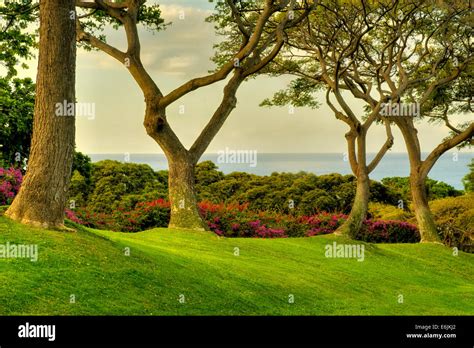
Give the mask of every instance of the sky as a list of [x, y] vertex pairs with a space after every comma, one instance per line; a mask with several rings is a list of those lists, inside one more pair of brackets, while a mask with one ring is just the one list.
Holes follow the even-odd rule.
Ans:
[[[346, 125], [335, 119], [333, 113], [325, 104], [321, 94], [322, 105], [319, 109], [297, 108], [292, 114], [288, 108], [263, 108], [258, 106], [261, 101], [287, 85], [291, 79], [288, 75], [276, 78], [262, 77], [246, 81], [237, 92], [238, 104], [206, 152], [215, 153], [226, 148], [238, 150], [255, 150], [261, 153], [343, 153], [347, 151], [344, 135], [348, 130]], [[78, 103], [94, 103], [95, 117], [77, 117], [77, 150], [88, 154], [101, 153], [163, 153], [158, 145], [147, 135], [143, 125], [144, 109], [143, 95], [125, 67], [114, 59], [102, 52], [89, 52], [79, 49], [77, 59], [77, 79], [76, 90]], [[161, 0], [160, 5], [165, 22], [173, 22], [165, 31], [153, 34], [145, 30], [140, 30], [143, 63], [163, 93], [167, 93], [189, 80], [206, 74], [214, 66], [210, 59], [213, 54], [213, 44], [218, 42], [212, 25], [203, 21], [211, 13], [214, 5], [206, 0]], [[209, 119], [222, 98], [224, 81], [194, 91], [169, 106], [167, 113], [169, 122], [185, 146], [189, 148]], [[423, 151], [431, 151], [448, 133], [444, 126], [419, 125], [419, 134]], [[376, 152], [385, 140], [385, 129], [381, 126], [372, 126], [369, 132], [368, 152]], [[124, 31], [107, 30], [108, 43], [123, 49], [125, 45]], [[394, 128], [395, 143], [392, 152], [406, 152], [401, 134]], [[30, 61], [30, 69], [25, 74], [35, 78], [36, 61]], [[349, 104], [357, 110], [361, 110], [361, 103], [353, 101]]]

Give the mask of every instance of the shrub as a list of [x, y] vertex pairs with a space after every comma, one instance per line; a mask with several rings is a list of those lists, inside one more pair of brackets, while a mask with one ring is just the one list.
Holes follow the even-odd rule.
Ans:
[[162, 191], [150, 191], [150, 192], [139, 194], [128, 194], [123, 196], [121, 200], [114, 205], [116, 209], [127, 210], [131, 210], [135, 208], [139, 203], [151, 202], [160, 199], [166, 199], [167, 197], [166, 193]]
[[[233, 237], [260, 237], [264, 238], [313, 236], [332, 233], [345, 222], [347, 216], [343, 214], [320, 213], [309, 216], [296, 216], [266, 212], [254, 212], [247, 210], [248, 205], [233, 204], [229, 205], [203, 202], [199, 206], [202, 215], [207, 222], [210, 229], [220, 236]], [[420, 241], [420, 237], [416, 226], [403, 221], [380, 221], [366, 220], [356, 239], [377, 243], [412, 243]]]
[[372, 243], [416, 243], [420, 241], [420, 235], [417, 226], [404, 221], [382, 221], [366, 220], [361, 229], [356, 236], [356, 239]]
[[[73, 217], [83, 222], [77, 222], [89, 227], [100, 229], [106, 229], [114, 231], [129, 232], [137, 232], [156, 227], [167, 227], [170, 217], [170, 203], [162, 199], [158, 199], [150, 202], [140, 202], [131, 210], [127, 210], [119, 207], [111, 213], [100, 213], [83, 209], [78, 209]], [[69, 219], [76, 222], [72, 219]]]
[[123, 211], [119, 209], [113, 213], [114, 220], [118, 222], [117, 224], [122, 231], [131, 232], [136, 232], [156, 227], [166, 227], [170, 219], [170, 203], [162, 199], [158, 199], [150, 202], [139, 202], [132, 211]]
[[[249, 210], [249, 203], [241, 204], [235, 203], [227, 204], [221, 203], [201, 202], [198, 206], [201, 215], [208, 225], [209, 229], [219, 236], [236, 237], [275, 238], [298, 237], [308, 237], [332, 233], [345, 222], [347, 216], [343, 214], [332, 214], [324, 212], [308, 216], [298, 216], [274, 212]], [[139, 202], [132, 211], [120, 208], [110, 214], [90, 212], [78, 208], [77, 214], [70, 219], [91, 227], [127, 232], [136, 232], [155, 227], [166, 227], [170, 217], [170, 204], [162, 198], [149, 202]], [[401, 221], [378, 221], [366, 220], [358, 238], [365, 241], [390, 243], [413, 242], [420, 241], [416, 226]]]
[[381, 203], [373, 202], [369, 202], [368, 216], [370, 219], [381, 220], [392, 220], [407, 221], [413, 218], [413, 214], [405, 210], [399, 208], [395, 206]]
[[[457, 190], [452, 186], [446, 183], [428, 178], [426, 180], [426, 193], [429, 200], [448, 197], [453, 197], [461, 195], [462, 191]], [[409, 177], [389, 177], [382, 179], [382, 183], [391, 191], [395, 193], [405, 202], [411, 201], [411, 192], [410, 188]]]
[[86, 179], [78, 170], [74, 170], [71, 180], [68, 193], [69, 197], [69, 202], [74, 202], [74, 207], [70, 208], [79, 207], [85, 207], [86, 204], [87, 194], [89, 187], [87, 184]]
[[22, 174], [20, 169], [11, 168], [7, 169], [4, 168], [0, 168], [0, 205], [9, 205], [13, 200], [13, 199], [18, 192], [20, 188], [23, 178]]
[[123, 163], [109, 160], [98, 162], [93, 164], [92, 177], [92, 191], [88, 199], [88, 210], [100, 213], [110, 213], [119, 207], [121, 201], [125, 196], [130, 195], [142, 194], [152, 191], [158, 191], [166, 193], [166, 186], [161, 182], [162, 178], [160, 174], [153, 171], [152, 168], [145, 164]]
[[430, 207], [437, 225], [440, 236], [445, 244], [452, 247], [456, 247], [461, 250], [468, 252], [474, 252], [474, 193], [470, 193], [462, 196], [439, 199], [430, 202]]
[[79, 224], [84, 225], [84, 222], [80, 219], [77, 216], [74, 211], [70, 210], [71, 209], [66, 209], [65, 212], [66, 218], [75, 223]]

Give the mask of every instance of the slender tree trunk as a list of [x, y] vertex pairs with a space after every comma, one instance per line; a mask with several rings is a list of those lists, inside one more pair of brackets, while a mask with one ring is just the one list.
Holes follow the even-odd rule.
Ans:
[[415, 171], [410, 174], [410, 187], [414, 212], [416, 217], [421, 238], [421, 242], [435, 242], [439, 243], [440, 239], [437, 232], [436, 225], [429, 207], [426, 192], [426, 188], [425, 181], [427, 180]]
[[40, 0], [40, 30], [39, 59], [36, 86], [36, 98], [31, 151], [28, 163], [27, 173], [19, 193], [6, 213], [9, 217], [22, 223], [48, 228], [62, 228], [73, 159], [75, 132], [75, 117], [69, 116], [56, 116], [57, 104], [75, 103], [75, 65], [76, 61], [75, 28], [75, 0]]
[[369, 181], [369, 177], [367, 171], [361, 170], [357, 176], [357, 186], [356, 193], [350, 214], [344, 224], [339, 227], [335, 232], [335, 234], [345, 236], [353, 239], [361, 228], [363, 223], [367, 216], [369, 199], [370, 191]]
[[421, 150], [417, 135], [417, 131], [413, 124], [412, 120], [403, 119], [401, 120], [396, 120], [397, 125], [402, 132], [409, 157], [410, 165], [410, 188], [413, 206], [421, 238], [421, 242], [431, 242], [442, 243], [437, 232], [436, 225], [428, 204], [428, 200], [426, 194], [426, 175], [422, 175], [422, 167], [423, 163], [421, 159]]
[[336, 235], [341, 235], [353, 239], [357, 234], [361, 228], [363, 223], [367, 216], [370, 191], [369, 171], [367, 166], [366, 145], [366, 130], [360, 125], [354, 125], [349, 133], [346, 134], [346, 138], [348, 143], [348, 151], [349, 159], [353, 173], [357, 179], [356, 193], [350, 214], [344, 224], [339, 227], [335, 232]]

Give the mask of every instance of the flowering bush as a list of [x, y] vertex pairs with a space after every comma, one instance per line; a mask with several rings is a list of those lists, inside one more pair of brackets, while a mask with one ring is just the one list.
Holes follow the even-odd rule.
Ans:
[[0, 168], [0, 205], [6, 205], [10, 204], [15, 196], [18, 192], [20, 188], [23, 178], [22, 174], [20, 169], [11, 168], [7, 169], [3, 168]]
[[130, 211], [126, 211], [120, 208], [113, 212], [114, 221], [120, 221], [119, 225], [121, 230], [129, 232], [136, 232], [155, 227], [167, 227], [170, 217], [170, 203], [162, 199], [158, 199], [150, 202], [140, 202]]
[[324, 234], [332, 233], [340, 226], [344, 223], [347, 218], [347, 215], [341, 214], [331, 214], [322, 212], [316, 215], [310, 216], [304, 216], [300, 218], [300, 223], [308, 227], [307, 232], [304, 234], [307, 236], [312, 236]]
[[356, 239], [374, 243], [416, 243], [420, 241], [420, 234], [416, 226], [407, 222], [392, 220], [378, 221], [366, 220], [358, 234], [356, 235]]
[[[265, 211], [253, 211], [248, 209], [248, 204], [216, 204], [207, 201], [199, 203], [199, 211], [211, 231], [220, 236], [233, 237], [276, 238], [299, 237], [308, 237], [332, 233], [347, 220], [347, 215], [341, 214], [320, 213], [309, 216], [296, 216]], [[136, 204], [132, 210], [120, 208], [110, 214], [89, 212], [79, 209], [77, 215], [72, 212], [67, 212], [69, 218], [73, 221], [95, 228], [127, 232], [136, 232], [155, 227], [167, 227], [170, 216], [170, 204], [162, 198], [149, 202], [143, 202]], [[369, 242], [383, 242], [387, 243], [406, 242], [416, 242], [420, 239], [416, 226], [400, 221], [380, 221], [366, 220], [356, 238]]]
[[80, 220], [72, 210], [66, 209], [65, 212], [66, 218], [70, 220], [75, 223], [83, 225], [84, 223], [81, 219]]
[[[79, 223], [89, 227], [100, 229], [106, 229], [114, 231], [132, 232], [136, 232], [155, 227], [167, 227], [170, 216], [170, 203], [162, 199], [158, 199], [150, 202], [140, 202], [131, 210], [126, 210], [120, 207], [115, 210], [111, 214], [92, 212], [85, 209], [79, 209], [74, 213], [74, 218], [80, 221]], [[69, 219], [75, 222], [73, 219]]]
[[[313, 215], [300, 217], [269, 212], [255, 212], [247, 210], [248, 205], [232, 205], [216, 204], [208, 202], [198, 204], [202, 215], [207, 222], [210, 229], [218, 235], [230, 237], [257, 237], [264, 238], [287, 237], [308, 237], [332, 233], [346, 221], [348, 215], [340, 214], [320, 213]], [[416, 226], [402, 221], [380, 221], [366, 220], [356, 238], [363, 241], [378, 243], [409, 243], [419, 241], [419, 234]]]

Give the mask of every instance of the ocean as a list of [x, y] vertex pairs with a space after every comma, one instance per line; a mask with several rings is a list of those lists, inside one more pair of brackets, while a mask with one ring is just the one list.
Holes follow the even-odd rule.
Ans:
[[[297, 172], [302, 171], [314, 173], [318, 175], [331, 173], [352, 174], [348, 161], [339, 153], [259, 153], [248, 163], [219, 163], [222, 158], [217, 154], [204, 154], [200, 161], [210, 160], [217, 164], [219, 169], [226, 174], [236, 171], [246, 172], [261, 175], [269, 175], [273, 172]], [[450, 152], [444, 154], [437, 162], [428, 176], [433, 179], [445, 182], [458, 189], [463, 189], [462, 179], [469, 171], [468, 165], [473, 157], [473, 152]], [[409, 176], [409, 164], [407, 154], [403, 153], [387, 153], [377, 167], [371, 174], [371, 179], [380, 180], [385, 177], [404, 176]], [[160, 154], [89, 154], [93, 162], [108, 159], [124, 162], [142, 163], [150, 165], [155, 170], [167, 169], [167, 161], [164, 155]], [[368, 154], [369, 161], [376, 154]]]

